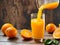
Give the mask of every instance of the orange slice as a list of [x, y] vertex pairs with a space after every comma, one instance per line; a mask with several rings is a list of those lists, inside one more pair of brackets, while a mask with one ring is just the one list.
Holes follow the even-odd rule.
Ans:
[[30, 30], [26, 29], [25, 29], [21, 30], [20, 34], [21, 32], [21, 37], [24, 37], [22, 38], [27, 39], [32, 38], [32, 34]]
[[58, 28], [54, 31], [53, 36], [55, 39], [60, 39], [60, 28]]

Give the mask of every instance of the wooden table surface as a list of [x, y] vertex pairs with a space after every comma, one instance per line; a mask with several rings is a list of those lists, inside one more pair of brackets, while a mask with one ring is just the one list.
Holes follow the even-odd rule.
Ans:
[[[0, 45], [45, 45], [42, 43], [37, 43], [33, 40], [31, 40], [27, 41], [22, 39], [18, 33], [17, 38], [11, 39], [7, 38], [9, 37], [3, 36], [3, 34], [0, 30]], [[53, 39], [52, 35], [47, 33], [45, 33], [44, 39]], [[19, 30], [18, 32], [20, 32]]]

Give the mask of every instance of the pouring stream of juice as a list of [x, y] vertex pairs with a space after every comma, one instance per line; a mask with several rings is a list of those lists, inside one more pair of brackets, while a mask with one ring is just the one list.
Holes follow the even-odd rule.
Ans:
[[44, 9], [53, 9], [57, 8], [59, 3], [58, 2], [55, 2], [51, 3], [45, 4], [40, 7], [38, 13], [37, 18], [38, 22], [41, 18], [42, 12]]

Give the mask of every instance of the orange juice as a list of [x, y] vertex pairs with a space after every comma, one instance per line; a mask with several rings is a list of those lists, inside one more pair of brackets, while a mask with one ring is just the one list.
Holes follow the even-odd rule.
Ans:
[[57, 8], [57, 7], [59, 3], [57, 2], [52, 2], [54, 3], [50, 3], [42, 5], [39, 9], [38, 13], [37, 18], [33, 19], [31, 19], [31, 25], [32, 31], [32, 35], [34, 39], [39, 39], [44, 38], [44, 22], [42, 18], [41, 20], [42, 12], [44, 9], [52, 9]]
[[43, 5], [45, 9], [53, 9], [57, 8], [59, 3], [57, 2], [52, 2], [54, 3], [50, 3]]
[[44, 38], [44, 22], [42, 18], [39, 22], [37, 19], [32, 19], [31, 21], [32, 33], [34, 39], [39, 39]]

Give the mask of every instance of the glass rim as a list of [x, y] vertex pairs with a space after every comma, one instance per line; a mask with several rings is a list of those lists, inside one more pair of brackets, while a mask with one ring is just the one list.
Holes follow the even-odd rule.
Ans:
[[59, 0], [49, 0], [51, 1], [47, 0], [44, 0], [44, 4], [50, 3], [53, 2], [58, 2], [59, 4]]

